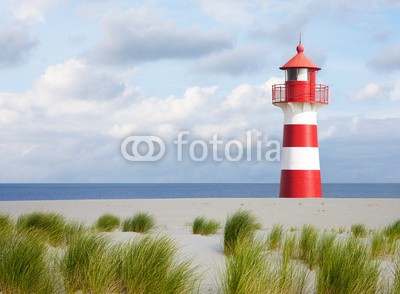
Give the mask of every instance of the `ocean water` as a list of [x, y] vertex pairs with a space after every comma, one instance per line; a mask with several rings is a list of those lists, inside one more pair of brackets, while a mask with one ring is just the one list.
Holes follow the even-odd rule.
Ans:
[[[0, 201], [27, 200], [61, 200], [84, 199], [154, 199], [177, 198], [277, 198], [279, 193], [279, 184], [266, 184], [254, 183], [252, 184], [214, 183], [189, 184], [183, 183], [177, 184], [0, 184]], [[323, 184], [323, 198], [400, 198], [400, 184], [395, 183], [391, 184]]]

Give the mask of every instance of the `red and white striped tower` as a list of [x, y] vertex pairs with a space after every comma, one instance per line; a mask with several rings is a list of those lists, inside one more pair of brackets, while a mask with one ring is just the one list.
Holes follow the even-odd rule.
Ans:
[[282, 166], [281, 170], [280, 197], [293, 198], [322, 197], [317, 129], [317, 110], [322, 106], [328, 104], [328, 86], [319, 84], [315, 85], [316, 73], [321, 69], [303, 54], [304, 48], [300, 42], [297, 48], [297, 54], [283, 66], [279, 68], [286, 71], [286, 79], [285, 84], [272, 85], [272, 103], [282, 109], [284, 114], [284, 122], [283, 141], [281, 161]]

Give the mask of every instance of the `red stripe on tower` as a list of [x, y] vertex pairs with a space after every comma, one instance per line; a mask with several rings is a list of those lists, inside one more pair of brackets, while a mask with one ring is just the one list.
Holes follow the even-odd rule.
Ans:
[[284, 65], [281, 69], [286, 71], [286, 81], [284, 85], [274, 85], [272, 90], [273, 96], [273, 104], [281, 108], [284, 114], [284, 121], [283, 144], [281, 160], [282, 168], [281, 172], [280, 197], [289, 198], [299, 198], [322, 197], [318, 143], [317, 126], [317, 110], [322, 106], [328, 103], [328, 87], [324, 85], [316, 85], [315, 80], [316, 72], [321, 69], [313, 63], [303, 54], [304, 48], [300, 43], [297, 49], [297, 55]]
[[283, 143], [283, 147], [318, 147], [317, 125], [311, 125], [289, 124], [284, 125]]

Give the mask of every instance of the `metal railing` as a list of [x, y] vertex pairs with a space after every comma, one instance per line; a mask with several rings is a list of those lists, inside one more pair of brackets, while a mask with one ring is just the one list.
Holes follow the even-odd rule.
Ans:
[[[290, 101], [286, 96], [286, 89], [285, 84], [277, 84], [272, 86], [272, 103], [289, 102], [297, 102], [295, 101]], [[316, 84], [315, 89], [315, 100], [313, 99], [307, 102], [313, 102], [325, 104], [328, 104], [329, 96], [329, 89], [328, 85]]]
[[328, 104], [329, 96], [329, 86], [320, 84], [317, 84], [316, 86], [315, 97], [315, 101], [319, 103], [321, 103]]

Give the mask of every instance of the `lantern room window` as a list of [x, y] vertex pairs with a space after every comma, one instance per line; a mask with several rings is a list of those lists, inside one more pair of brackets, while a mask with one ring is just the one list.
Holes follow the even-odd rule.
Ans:
[[309, 72], [308, 68], [291, 68], [286, 70], [286, 81], [309, 81]]

